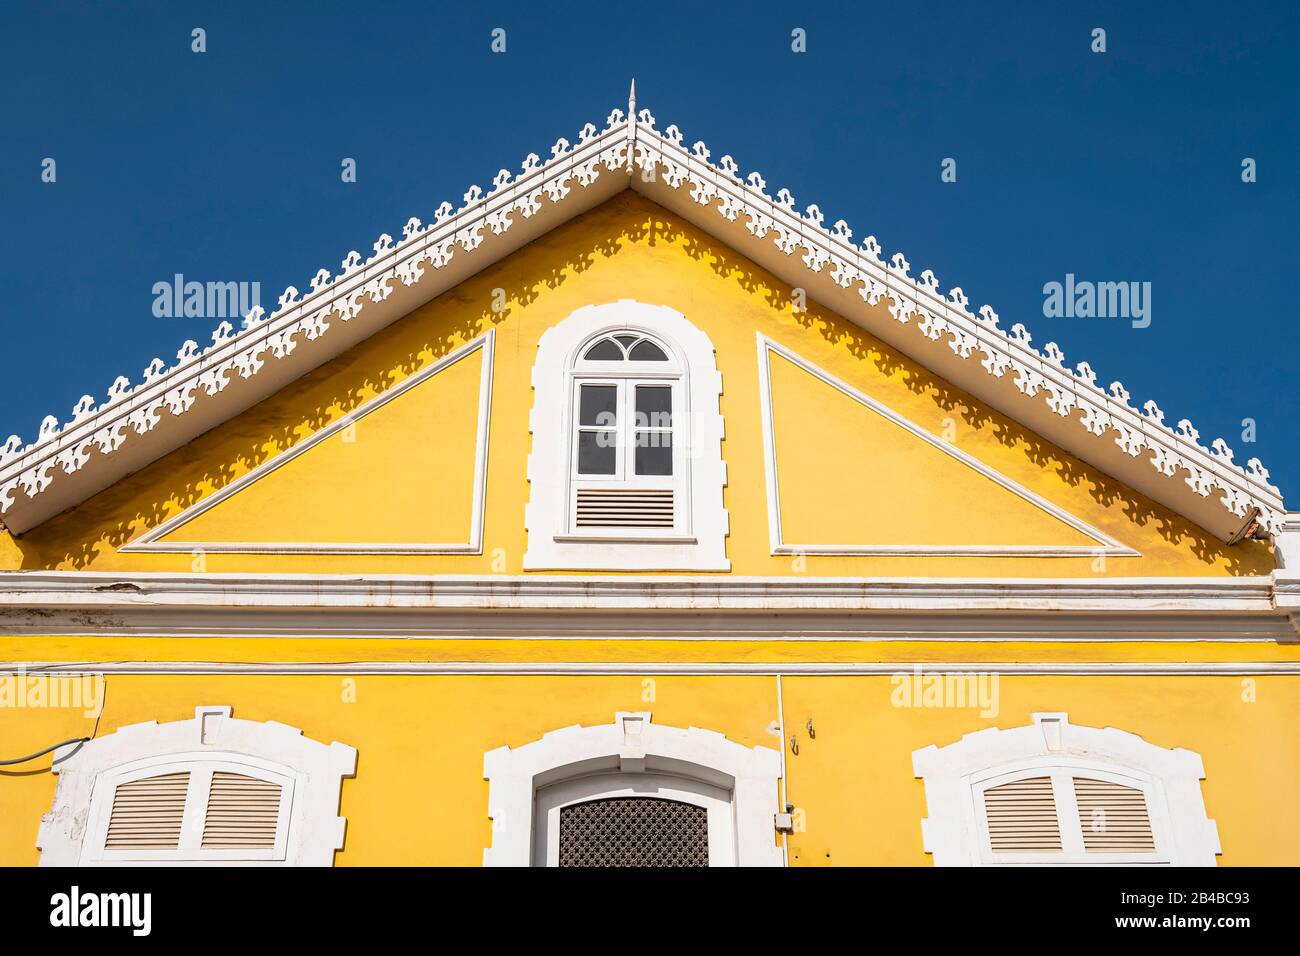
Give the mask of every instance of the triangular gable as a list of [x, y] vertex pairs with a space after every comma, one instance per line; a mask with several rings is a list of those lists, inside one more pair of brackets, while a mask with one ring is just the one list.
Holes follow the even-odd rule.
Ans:
[[[882, 404], [760, 333], [757, 338], [761, 408], [771, 550], [777, 554], [1052, 557], [1137, 556], [1137, 552]], [[855, 541], [843, 528], [870, 527], [870, 541]], [[837, 403], [854, 406], [847, 414]]]
[[255, 308], [239, 331], [223, 321], [206, 349], [187, 341], [172, 365], [154, 359], [137, 386], [119, 376], [102, 405], [85, 395], [66, 424], [47, 416], [36, 441], [27, 445], [14, 435], [0, 449], [0, 517], [13, 532], [22, 533], [237, 414], [478, 271], [624, 189], [634, 189], [691, 222], [979, 399], [1099, 469], [1227, 540], [1234, 540], [1257, 525], [1271, 534], [1281, 528], [1286, 506], [1257, 458], [1240, 467], [1221, 438], [1204, 447], [1190, 421], [1170, 428], [1154, 401], [1135, 407], [1120, 382], [1103, 389], [1087, 362], [1070, 369], [1055, 342], [1037, 350], [1022, 325], [1004, 331], [989, 305], [973, 311], [960, 287], [941, 294], [938, 278], [929, 269], [913, 278], [907, 258], [896, 252], [887, 261], [874, 235], [856, 244], [842, 219], [829, 228], [815, 204], [799, 214], [788, 189], [771, 195], [757, 172], [744, 178], [729, 155], [714, 163], [702, 141], [688, 148], [676, 125], [660, 131], [648, 109], [637, 112], [633, 98], [626, 113], [615, 109], [601, 129], [587, 123], [575, 144], [558, 139], [547, 162], [530, 153], [517, 176], [501, 169], [488, 192], [473, 185], [458, 210], [443, 202], [431, 224], [408, 220], [400, 241], [382, 234], [368, 259], [350, 251], [337, 275], [320, 269], [305, 295], [290, 286], [270, 316]]
[[[309, 554], [425, 554], [482, 553], [494, 338], [490, 330], [262, 464], [120, 549], [126, 552]], [[460, 407], [455, 400], [477, 382], [478, 407]], [[413, 470], [423, 477], [419, 482], [407, 480]]]

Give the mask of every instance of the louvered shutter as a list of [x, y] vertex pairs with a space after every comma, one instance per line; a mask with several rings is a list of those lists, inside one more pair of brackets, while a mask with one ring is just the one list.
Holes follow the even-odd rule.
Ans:
[[1154, 835], [1148, 813], [1145, 794], [1142, 790], [1109, 781], [1075, 776], [1073, 781], [1085, 851], [1091, 853], [1138, 853], [1155, 851]]
[[143, 778], [118, 785], [115, 789], [105, 845], [105, 850], [155, 850], [176, 849], [179, 844], [190, 775], [187, 771]]
[[603, 527], [654, 528], [672, 529], [674, 522], [674, 493], [672, 489], [613, 489], [581, 488], [577, 491], [575, 525], [579, 528]]
[[227, 771], [216, 771], [212, 775], [201, 846], [206, 849], [271, 849], [275, 847], [282, 792], [281, 784]]
[[1042, 776], [1012, 781], [983, 790], [985, 813], [992, 852], [1015, 853], [1061, 851], [1062, 844], [1051, 776]]

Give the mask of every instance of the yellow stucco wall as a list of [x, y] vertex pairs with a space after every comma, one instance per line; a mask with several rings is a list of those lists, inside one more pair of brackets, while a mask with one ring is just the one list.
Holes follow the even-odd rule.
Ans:
[[[563, 725], [608, 723], [617, 710], [651, 710], [656, 723], [713, 729], [746, 746], [778, 746], [767, 728], [778, 715], [775, 677], [647, 676], [540, 677], [517, 676], [362, 676], [350, 680], [332, 676], [109, 676], [99, 736], [138, 721], [188, 719], [197, 704], [230, 704], [239, 718], [287, 722], [317, 740], [346, 742], [358, 749], [357, 776], [344, 782], [341, 812], [348, 820], [346, 846], [335, 858], [338, 865], [478, 865], [491, 838], [482, 754], [501, 745], [519, 746]], [[921, 844], [919, 821], [926, 815], [923, 784], [912, 776], [911, 752], [930, 744], [945, 745], [986, 726], [1023, 727], [1034, 711], [1068, 711], [1073, 724], [1120, 727], [1163, 747], [1187, 747], [1201, 754], [1208, 775], [1202, 785], [1208, 816], [1217, 822], [1223, 849], [1220, 865], [1300, 865], [1300, 831], [1290, 799], [1300, 781], [1300, 754], [1284, 735], [1300, 718], [1295, 678], [1256, 678], [1249, 694], [1239, 677], [1102, 677], [1002, 676], [998, 686], [998, 714], [985, 720], [976, 709], [895, 707], [890, 676], [782, 678], [786, 729], [799, 737], [799, 755], [787, 754], [788, 798], [800, 809], [806, 829], [790, 837], [791, 865], [929, 865]], [[35, 865], [37, 826], [53, 799], [55, 780], [44, 757], [25, 775], [0, 775], [0, 865]], [[77, 711], [0, 709], [0, 738], [7, 753], [89, 733], [93, 720]], [[813, 720], [815, 739], [804, 729]]]

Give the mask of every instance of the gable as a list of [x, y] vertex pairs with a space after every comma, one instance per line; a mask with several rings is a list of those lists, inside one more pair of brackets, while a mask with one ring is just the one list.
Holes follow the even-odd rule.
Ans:
[[907, 257], [897, 251], [886, 259], [874, 235], [854, 243], [852, 230], [842, 219], [829, 228], [816, 204], [799, 214], [788, 189], [771, 194], [758, 172], [743, 178], [731, 156], [714, 163], [702, 141], [688, 148], [675, 124], [661, 131], [649, 110], [636, 111], [634, 95], [626, 110], [612, 110], [602, 130], [588, 123], [575, 143], [559, 139], [546, 162], [530, 153], [518, 175], [501, 169], [488, 192], [472, 185], [459, 210], [443, 202], [430, 225], [409, 219], [398, 242], [383, 233], [367, 259], [354, 250], [341, 261], [341, 271], [318, 270], [306, 295], [289, 286], [270, 317], [258, 308], [247, 316], [242, 332], [223, 322], [206, 349], [187, 341], [172, 365], [155, 358], [137, 384], [119, 375], [102, 404], [87, 394], [76, 404], [70, 422], [49, 415], [30, 445], [13, 435], [0, 448], [0, 514], [10, 530], [24, 532], [248, 408], [406, 314], [621, 191], [641, 193], [832, 309], [1007, 416], [1227, 541], [1280, 533], [1287, 516], [1280, 493], [1257, 458], [1239, 466], [1222, 438], [1204, 445], [1190, 421], [1169, 425], [1154, 400], [1135, 407], [1121, 382], [1103, 388], [1087, 361], [1070, 368], [1055, 342], [1037, 349], [1022, 324], [1003, 331], [992, 307], [973, 308], [959, 286], [943, 294], [931, 269], [913, 278]]
[[[685, 220], [631, 193], [624, 193], [470, 279], [235, 418], [79, 506], [15, 540], [19, 566], [103, 570], [191, 571], [191, 553], [138, 553], [131, 545], [338, 421], [492, 331], [490, 431], [481, 548], [453, 553], [365, 554], [209, 553], [206, 570], [279, 573], [313, 570], [365, 573], [474, 574], [519, 573], [529, 544], [525, 524], [536, 399], [533, 377], [540, 338], [549, 328], [589, 305], [629, 299], [674, 309], [712, 342], [721, 382], [727, 554], [734, 575], [1065, 577], [1268, 573], [1272, 556], [1260, 541], [1227, 546], [1197, 526], [1064, 452], [814, 301], [796, 311], [789, 286]], [[958, 537], [942, 542], [935, 527], [907, 544], [984, 543], [996, 529], [996, 545], [1032, 543], [1088, 548], [1088, 553], [1048, 557], [974, 554], [774, 554], [769, 534], [760, 367], [754, 344], [759, 333], [932, 436], [943, 436], [947, 420], [957, 427], [956, 449], [1092, 530], [1083, 534], [1001, 486], [980, 485], [1025, 526], [1008, 532], [953, 508], [944, 525]], [[458, 527], [439, 526], [419, 509], [443, 505], [434, 456], [393, 485], [375, 481], [373, 474], [418, 424], [398, 422], [389, 446], [355, 474], [364, 485], [362, 506], [353, 490], [312, 476], [325, 459], [308, 450], [294, 466], [320, 497], [293, 496], [291, 507], [301, 510], [261, 540], [279, 539], [289, 528], [312, 544], [339, 538], [316, 522], [340, 509], [383, 509], [385, 497], [401, 503], [385, 520], [399, 546], [439, 533], [437, 543], [461, 543], [463, 494], [455, 493]], [[463, 490], [468, 440], [481, 382], [470, 366], [457, 363], [391, 405], [420, 417], [425, 387], [430, 401], [459, 374], [448, 405], [459, 409], [455, 480]], [[899, 427], [833, 389], [834, 427], [851, 436], [860, 428]], [[246, 534], [245, 508], [265, 478], [232, 495], [197, 520], [229, 520], [228, 537]], [[881, 495], [915, 494], [914, 472], [880, 476], [858, 461]], [[775, 409], [777, 424], [820, 397], [786, 392]], [[854, 480], [838, 474], [836, 496], [817, 495], [819, 506], [833, 511], [850, 493]], [[861, 511], [851, 543], [880, 543], [866, 535], [876, 511]], [[1138, 556], [1095, 552], [1095, 536], [1131, 548]], [[183, 527], [157, 537], [179, 543], [203, 539]], [[905, 541], [907, 523], [894, 523], [888, 542]], [[411, 514], [410, 528], [394, 526], [402, 514]], [[366, 441], [348, 448], [366, 454]]]

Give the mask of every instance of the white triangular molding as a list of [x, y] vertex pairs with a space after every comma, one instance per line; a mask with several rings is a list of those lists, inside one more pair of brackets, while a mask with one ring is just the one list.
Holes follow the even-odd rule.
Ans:
[[[220, 490], [119, 549], [123, 552], [153, 553], [367, 554], [482, 554], [494, 345], [494, 329], [483, 334], [362, 405], [352, 413], [315, 432], [297, 445], [251, 470]], [[219, 542], [160, 540], [331, 437], [478, 350], [482, 351], [477, 424], [470, 541], [461, 543], [321, 542]]]
[[[964, 556], [1003, 557], [1053, 557], [1140, 556], [1138, 552], [1038, 495], [965, 452], [931, 434], [923, 428], [759, 332], [757, 338], [762, 429], [771, 554], [778, 555]], [[1072, 528], [1097, 542], [1096, 546], [1024, 545], [965, 545], [799, 544], [786, 542], [783, 537], [780, 502], [770, 366], [770, 357], [773, 352], [845, 395]]]

